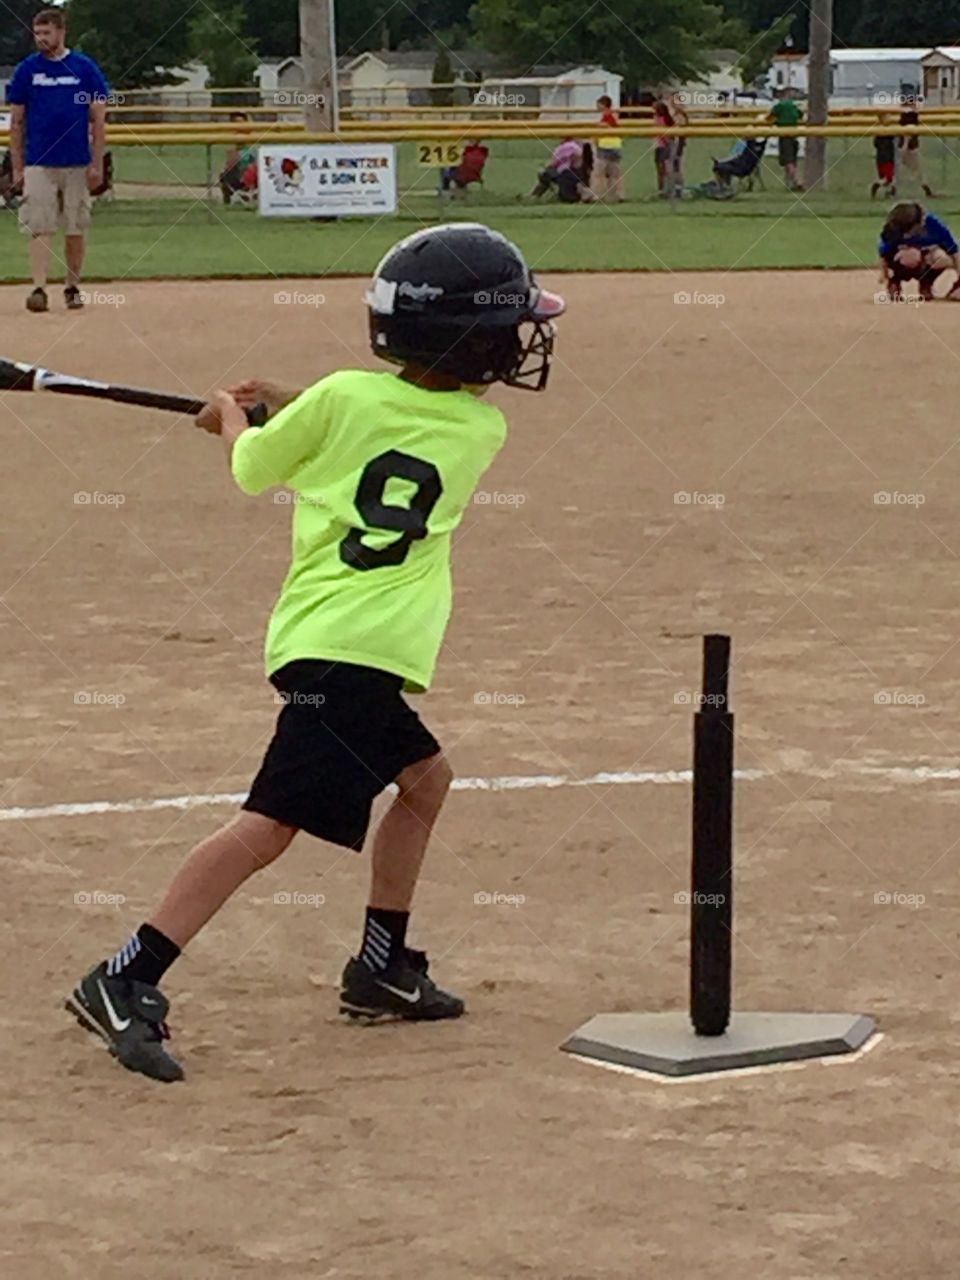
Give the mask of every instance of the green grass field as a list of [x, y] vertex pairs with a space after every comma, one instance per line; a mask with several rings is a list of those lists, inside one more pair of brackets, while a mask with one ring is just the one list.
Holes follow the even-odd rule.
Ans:
[[[869, 138], [831, 144], [829, 191], [799, 200], [784, 189], [776, 162], [764, 161], [765, 189], [742, 194], [732, 201], [684, 200], [671, 207], [653, 196], [653, 162], [646, 141], [629, 140], [625, 157], [628, 202], [618, 207], [522, 203], [519, 199], [548, 155], [546, 144], [536, 141], [494, 141], [484, 189], [452, 204], [437, 200], [435, 171], [416, 167], [413, 144], [399, 145], [401, 210], [396, 217], [327, 223], [261, 219], [255, 211], [209, 203], [179, 187], [202, 188], [207, 170], [205, 147], [117, 148], [116, 182], [168, 187], [169, 197], [125, 198], [97, 206], [87, 265], [87, 279], [348, 274], [369, 272], [390, 243], [419, 224], [458, 218], [480, 219], [515, 239], [540, 270], [629, 270], [844, 267], [872, 264], [883, 208], [868, 199], [874, 158]], [[939, 194], [932, 207], [949, 218], [959, 211], [960, 152], [951, 140], [924, 142], [926, 178]], [[0, 214], [0, 280], [21, 281], [27, 276], [26, 247], [11, 214]], [[687, 148], [686, 179], [690, 185], [709, 178], [712, 156], [727, 151], [728, 139], [696, 140]], [[214, 148], [211, 157], [214, 174], [222, 163], [222, 149]], [[900, 193], [910, 199], [918, 193], [906, 188]]]

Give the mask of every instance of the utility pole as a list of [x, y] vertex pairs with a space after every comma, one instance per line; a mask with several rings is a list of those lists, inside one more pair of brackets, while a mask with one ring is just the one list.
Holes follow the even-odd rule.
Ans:
[[[808, 122], [812, 124], [827, 124], [831, 83], [830, 53], [832, 40], [833, 0], [810, 0], [809, 54], [808, 65]], [[807, 137], [804, 184], [808, 192], [825, 186], [826, 170], [826, 137]]]
[[303, 99], [305, 124], [308, 132], [336, 131], [338, 127], [338, 95], [334, 9], [334, 0], [299, 0], [300, 36], [300, 49], [303, 68]]

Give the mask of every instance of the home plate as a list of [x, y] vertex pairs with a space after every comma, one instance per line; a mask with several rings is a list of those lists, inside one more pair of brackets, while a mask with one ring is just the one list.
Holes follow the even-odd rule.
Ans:
[[562, 1050], [583, 1057], [673, 1078], [854, 1053], [877, 1031], [872, 1018], [861, 1014], [831, 1013], [735, 1013], [726, 1032], [718, 1036], [696, 1036], [686, 1013], [600, 1013], [584, 1024], [561, 1046]]

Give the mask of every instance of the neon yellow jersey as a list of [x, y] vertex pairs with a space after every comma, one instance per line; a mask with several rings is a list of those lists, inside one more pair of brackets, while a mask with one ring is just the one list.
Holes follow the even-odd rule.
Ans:
[[389, 372], [341, 371], [322, 379], [262, 426], [244, 431], [235, 442], [231, 464], [236, 483], [249, 495], [279, 484], [293, 491], [293, 560], [268, 626], [265, 657], [268, 676], [293, 660], [312, 658], [343, 661], [402, 675], [409, 691], [428, 688], [451, 610], [450, 543], [475, 487], [505, 441], [506, 424], [501, 412], [466, 390], [440, 392], [422, 389]]

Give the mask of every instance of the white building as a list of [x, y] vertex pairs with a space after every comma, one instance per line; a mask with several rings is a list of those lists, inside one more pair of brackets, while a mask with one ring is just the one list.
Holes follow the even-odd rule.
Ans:
[[925, 48], [864, 48], [831, 50], [832, 85], [830, 102], [832, 106], [858, 106], [902, 102], [904, 98], [920, 94], [923, 89], [924, 78], [922, 61], [929, 50]]
[[[906, 98], [924, 92], [924, 62], [930, 51], [924, 48], [844, 48], [831, 50], [831, 106], [896, 105]], [[769, 83], [772, 92], [789, 86], [800, 96], [805, 96], [808, 90], [808, 55], [788, 53], [776, 55], [771, 67]]]
[[960, 47], [939, 47], [926, 54], [922, 61], [924, 102], [928, 105], [953, 105], [960, 102]]
[[790, 88], [800, 96], [806, 96], [808, 89], [808, 54], [788, 52], [776, 55], [770, 69], [768, 80], [769, 91], [775, 91], [785, 88]]
[[611, 98], [615, 109], [620, 106], [622, 76], [591, 64], [571, 67], [534, 67], [530, 76], [485, 76], [480, 92], [484, 95], [477, 100], [529, 107], [548, 117], [550, 112], [566, 113], [570, 108], [594, 108], [598, 97], [606, 95]]
[[733, 100], [742, 84], [742, 78], [739, 67], [741, 54], [735, 50], [715, 49], [707, 52], [706, 57], [714, 68], [701, 79], [679, 84], [671, 83], [659, 86], [661, 90], [686, 94], [686, 101], [695, 105], [718, 105], [727, 100]]

